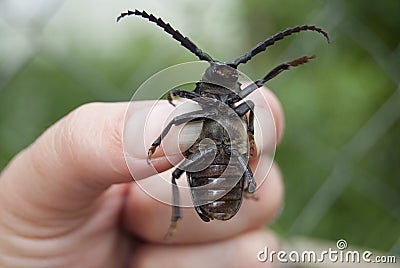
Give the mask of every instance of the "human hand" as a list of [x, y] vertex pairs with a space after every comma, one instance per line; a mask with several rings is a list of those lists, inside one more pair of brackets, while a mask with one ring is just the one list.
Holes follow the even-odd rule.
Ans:
[[[2, 172], [0, 178], [0, 267], [86, 267], [224, 267], [251, 267], [257, 265], [257, 252], [267, 246], [272, 249], [277, 248], [277, 241], [272, 233], [264, 229], [265, 225], [272, 220], [279, 209], [283, 193], [281, 178], [277, 167], [273, 166], [265, 181], [256, 192], [259, 201], [245, 201], [237, 215], [227, 222], [203, 223], [193, 209], [183, 209], [183, 219], [179, 221], [177, 231], [169, 242], [162, 240], [170, 223], [171, 208], [146, 195], [132, 179], [124, 159], [122, 144], [122, 130], [127, 103], [94, 103], [80, 107], [52, 126], [31, 145], [16, 156]], [[283, 117], [279, 104], [271, 92], [264, 90], [263, 94], [269, 99], [277, 128], [277, 137], [282, 135]], [[135, 159], [137, 169], [143, 169], [143, 176], [134, 179], [141, 180], [152, 174], [147, 173], [146, 153]], [[154, 162], [160, 173], [172, 167], [161, 154]], [[147, 102], [136, 102], [133, 115], [138, 118], [149, 109]], [[169, 189], [158, 189], [167, 195], [171, 194]], [[137, 130], [143, 132], [144, 126], [139, 123]], [[165, 110], [174, 108], [165, 103]], [[169, 113], [160, 113], [160, 118], [165, 117]], [[258, 157], [267, 157], [265, 151]], [[250, 159], [252, 165], [258, 160]], [[132, 133], [132, 139], [138, 138]]]

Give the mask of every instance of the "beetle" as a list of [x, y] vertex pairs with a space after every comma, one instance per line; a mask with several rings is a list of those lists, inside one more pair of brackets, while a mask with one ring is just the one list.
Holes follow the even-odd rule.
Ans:
[[[141, 17], [155, 23], [187, 49], [201, 60], [206, 61], [210, 64], [192, 92], [176, 89], [171, 90], [168, 94], [168, 102], [174, 106], [173, 97], [187, 98], [201, 105], [201, 110], [189, 112], [175, 117], [169, 122], [158, 137], [149, 147], [147, 160], [149, 164], [153, 154], [172, 126], [176, 126], [195, 121], [203, 121], [203, 126], [199, 136], [195, 142], [184, 152], [185, 160], [173, 171], [171, 180], [173, 201], [171, 223], [165, 238], [172, 236], [176, 229], [178, 220], [181, 218], [179, 190], [176, 181], [186, 171], [187, 178], [193, 203], [196, 211], [202, 220], [206, 222], [213, 220], [229, 220], [237, 213], [241, 205], [243, 197], [252, 197], [257, 185], [248, 162], [249, 155], [253, 155], [255, 150], [254, 131], [254, 102], [244, 99], [251, 93], [282, 72], [292, 67], [302, 65], [315, 57], [313, 56], [303, 56], [281, 64], [274, 68], [262, 78], [249, 85], [242, 87], [238, 80], [239, 76], [237, 69], [238, 65], [246, 63], [253, 57], [287, 36], [303, 31], [314, 31], [323, 35], [329, 44], [329, 37], [326, 31], [313, 25], [305, 25], [289, 28], [266, 39], [258, 44], [248, 52], [231, 62], [222, 62], [214, 59], [208, 54], [199, 49], [193, 42], [160, 18], [146, 12], [137, 10], [128, 10], [118, 16], [117, 21], [127, 16], [133, 15]], [[236, 116], [240, 120], [231, 120]]]

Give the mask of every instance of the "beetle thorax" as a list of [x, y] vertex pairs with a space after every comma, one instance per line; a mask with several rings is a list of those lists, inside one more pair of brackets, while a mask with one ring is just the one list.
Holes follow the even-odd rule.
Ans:
[[240, 84], [238, 83], [238, 79], [239, 75], [237, 70], [231, 67], [224, 63], [216, 61], [212, 61], [210, 65], [205, 71], [203, 76], [200, 82], [201, 86], [196, 88], [197, 93], [204, 97], [207, 97], [217, 99], [224, 103], [225, 103], [229, 96], [235, 95], [239, 93], [240, 89]]
[[238, 80], [239, 75], [237, 70], [236, 69], [231, 67], [224, 63], [216, 61], [212, 61], [210, 65], [206, 70], [203, 76], [202, 81], [220, 85], [225, 87], [230, 88], [234, 87]]

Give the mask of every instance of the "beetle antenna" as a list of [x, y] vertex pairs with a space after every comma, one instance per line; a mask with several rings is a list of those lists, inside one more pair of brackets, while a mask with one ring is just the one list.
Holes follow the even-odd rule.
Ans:
[[145, 11], [139, 11], [135, 9], [135, 11], [128, 10], [128, 11], [120, 14], [117, 19], [117, 23], [121, 19], [127, 16], [134, 15], [143, 17], [156, 24], [169, 34], [176, 40], [184, 47], [197, 56], [200, 60], [204, 60], [210, 62], [214, 61], [208, 54], [204, 52], [200, 49], [188, 38], [183, 36], [180, 32], [176, 30], [168, 23], [166, 23], [160, 18], [155, 17], [153, 14], [149, 14]]
[[259, 53], [265, 51], [267, 47], [271, 46], [276, 42], [281, 40], [285, 37], [290, 35], [294, 33], [297, 33], [301, 31], [315, 31], [322, 34], [326, 39], [329, 44], [330, 40], [328, 34], [323, 30], [322, 29], [312, 25], [305, 25], [301, 26], [297, 26], [292, 28], [289, 28], [272, 36], [268, 38], [264, 41], [260, 43], [248, 52], [237, 59], [233, 62], [232, 63], [228, 63], [228, 65], [236, 69], [238, 65], [242, 63], [246, 63], [248, 61], [253, 57]]

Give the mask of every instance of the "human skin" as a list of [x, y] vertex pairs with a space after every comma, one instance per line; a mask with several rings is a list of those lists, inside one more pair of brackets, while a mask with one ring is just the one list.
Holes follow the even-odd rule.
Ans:
[[[53, 267], [175, 267], [268, 267], [272, 264], [258, 262], [256, 254], [267, 245], [272, 251], [278, 248], [277, 238], [265, 226], [275, 218], [283, 197], [283, 188], [279, 168], [274, 164], [270, 172], [255, 180], [260, 181], [265, 180], [256, 191], [259, 201], [245, 200], [238, 214], [229, 221], [205, 223], [198, 217], [194, 209], [182, 209], [182, 218], [178, 223], [178, 229], [172, 238], [167, 241], [163, 239], [169, 225], [172, 208], [152, 198], [142, 191], [134, 181], [125, 161], [122, 142], [124, 118], [128, 103], [93, 103], [81, 106], [47, 129], [35, 142], [15, 156], [0, 175], [0, 267]], [[274, 95], [266, 89], [260, 89], [270, 103], [276, 126], [278, 141], [282, 136], [284, 121], [280, 104]], [[159, 149], [153, 160], [154, 165], [159, 172], [171, 172], [171, 165]], [[147, 102], [135, 102], [132, 118], [138, 117], [149, 109]], [[147, 170], [146, 153], [137, 152], [135, 162], [136, 169]], [[167, 115], [173, 108], [165, 102], [159, 114], [162, 121]], [[249, 159], [253, 169], [260, 157], [268, 157], [268, 152], [262, 151], [258, 156]], [[139, 171], [134, 179], [138, 181], [154, 174]], [[137, 139], [141, 135], [133, 130], [128, 136]], [[171, 195], [171, 189], [157, 189], [166, 195]], [[148, 122], [150, 129], [157, 129], [157, 122]], [[137, 131], [143, 131], [144, 126], [138, 126]]]

